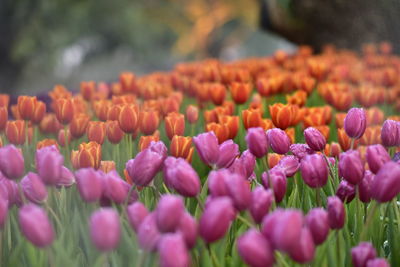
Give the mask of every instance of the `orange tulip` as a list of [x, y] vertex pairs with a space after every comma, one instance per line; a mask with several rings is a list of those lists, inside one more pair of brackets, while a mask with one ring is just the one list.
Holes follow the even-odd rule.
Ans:
[[96, 91], [96, 82], [94, 81], [82, 81], [80, 84], [80, 92], [82, 96], [86, 101], [90, 101], [95, 93]]
[[185, 121], [184, 116], [183, 114], [172, 112], [174, 113], [169, 113], [165, 119], [165, 130], [167, 135], [170, 140], [172, 139], [174, 135], [180, 135], [180, 136], [184, 134], [185, 126]]
[[0, 135], [0, 148], [3, 147], [3, 141]]
[[143, 151], [144, 149], [148, 148], [150, 144], [152, 141], [157, 142], [160, 140], [158, 130], [155, 134], [148, 136], [141, 136], [139, 140], [138, 147], [139, 147], [139, 151]]
[[234, 82], [230, 84], [230, 90], [232, 98], [236, 104], [244, 104], [248, 100], [252, 90], [252, 86], [251, 83], [244, 83]]
[[189, 123], [193, 124], [197, 122], [199, 115], [199, 111], [197, 107], [193, 105], [188, 105], [186, 109], [186, 117]]
[[301, 121], [304, 119], [305, 109], [303, 108], [299, 108], [299, 106], [295, 105], [291, 105], [292, 115], [292, 120], [290, 124], [290, 126], [295, 126]]
[[344, 111], [348, 110], [351, 106], [352, 105], [353, 97], [351, 93], [347, 92], [335, 92], [330, 94], [332, 98], [332, 100], [330, 104], [336, 108], [337, 110]]
[[10, 96], [7, 94], [0, 94], [0, 107], [5, 107], [7, 108], [9, 104]]
[[290, 128], [285, 129], [286, 134], [287, 134], [290, 139], [292, 144], [296, 143], [295, 142], [295, 128], [292, 127]]
[[122, 72], [119, 77], [119, 81], [121, 86], [121, 89], [122, 93], [136, 93], [137, 90], [136, 85], [135, 74], [131, 72]]
[[12, 105], [11, 108], [12, 117], [17, 120], [23, 120], [19, 112], [18, 106], [16, 105]]
[[367, 125], [380, 125], [383, 123], [385, 116], [384, 112], [380, 109], [377, 107], [373, 107], [366, 110]]
[[208, 92], [214, 105], [220, 105], [224, 102], [226, 95], [226, 89], [224, 85], [222, 84], [216, 83], [214, 83], [209, 85]]
[[127, 94], [125, 95], [117, 95], [119, 96], [113, 95], [112, 97], [112, 101], [111, 99], [112, 104], [117, 105], [122, 104], [120, 105], [131, 104], [136, 104], [136, 96], [132, 94]]
[[343, 128], [344, 126], [344, 120], [347, 114], [348, 113], [336, 113], [335, 116], [336, 127], [339, 128]]
[[381, 126], [377, 126], [371, 126], [367, 127], [363, 135], [360, 139], [360, 141], [359, 139], [360, 145], [364, 145], [367, 146], [375, 144], [381, 144]]
[[0, 131], [3, 131], [5, 129], [7, 121], [8, 121], [8, 108], [5, 106], [0, 106]]
[[165, 116], [172, 112], [179, 112], [180, 107], [180, 103], [179, 102], [176, 98], [172, 97], [169, 97], [162, 100], [161, 101], [161, 107], [163, 115]]
[[282, 90], [284, 79], [280, 78], [280, 76], [275, 76], [277, 77], [263, 78], [259, 78], [257, 81], [256, 86], [258, 91], [262, 96], [267, 97], [276, 94]]
[[24, 96], [18, 96], [17, 105], [18, 110], [19, 114], [21, 117], [21, 119], [26, 120], [26, 121], [31, 120], [34, 113], [35, 108], [37, 100], [37, 98], [36, 97]]
[[274, 128], [274, 126], [272, 120], [268, 119], [263, 119], [261, 126], [266, 132], [268, 130]]
[[356, 92], [355, 96], [357, 100], [362, 106], [366, 107], [370, 107], [378, 103], [380, 96], [379, 90], [375, 89], [377, 88], [369, 87], [360, 87]]
[[327, 143], [324, 150], [325, 155], [327, 155], [329, 157], [338, 157], [341, 152], [340, 146], [339, 144], [335, 142], [331, 142], [330, 144]]
[[192, 90], [196, 91], [195, 92], [196, 98], [199, 103], [203, 103], [209, 101], [210, 99], [210, 84], [208, 83], [202, 83], [194, 82], [191, 84]]
[[179, 136], [175, 135], [172, 139], [171, 141], [170, 148], [170, 152], [171, 156], [184, 158], [186, 161], [191, 162], [194, 149], [192, 145], [192, 138], [190, 137]]
[[322, 125], [320, 126], [314, 126], [314, 128], [315, 128], [322, 133], [322, 134], [325, 138], [327, 142], [329, 139], [330, 131], [330, 127], [326, 125]]
[[54, 113], [47, 113], [42, 120], [39, 125], [41, 132], [49, 134], [50, 133], [57, 134], [63, 127], [59, 122], [56, 117]]
[[116, 120], [118, 121], [121, 111], [124, 106], [123, 104], [113, 104], [108, 107], [107, 116], [106, 115], [107, 120]]
[[223, 101], [225, 102], [221, 105], [227, 110], [228, 114], [226, 115], [233, 115], [235, 110], [235, 103], [231, 101]]
[[90, 118], [89, 116], [83, 113], [82, 113], [75, 115], [69, 126], [69, 130], [71, 134], [71, 136], [75, 138], [79, 138], [83, 136], [85, 134]]
[[21, 120], [17, 120], [13, 121], [9, 121], [6, 123], [5, 134], [10, 143], [14, 144], [15, 145], [21, 145], [25, 143], [26, 137], [25, 121]]
[[206, 125], [206, 132], [213, 131], [217, 137], [219, 144], [220, 144], [229, 139], [229, 129], [227, 125], [226, 124], [222, 124], [216, 123], [213, 122]]
[[[339, 128], [338, 131], [338, 141], [342, 150], [345, 151], [349, 150], [351, 147], [351, 139], [348, 137], [343, 128]], [[358, 144], [358, 140], [355, 140], [354, 143], [353, 147], [354, 149], [357, 148]]]
[[99, 169], [105, 173], [112, 172], [110, 171], [116, 170], [116, 163], [113, 161], [100, 161], [100, 167]]
[[398, 121], [400, 122], [400, 116], [398, 115], [394, 115], [390, 116], [386, 119]]
[[72, 93], [66, 89], [63, 85], [55, 85], [52, 91], [51, 90], [48, 94], [53, 101], [57, 99], [63, 98], [67, 98], [67, 99], [72, 97]]
[[87, 136], [89, 141], [93, 141], [98, 143], [102, 145], [104, 142], [105, 137], [106, 133], [106, 125], [104, 122], [96, 121], [90, 121], [88, 124], [86, 131]]
[[264, 124], [263, 123], [262, 113], [260, 109], [247, 109], [242, 111], [242, 116], [243, 124], [246, 130], [253, 127], [260, 127]]
[[269, 109], [272, 121], [275, 126], [284, 130], [290, 126], [292, 122], [294, 117], [292, 105], [285, 105], [280, 103], [276, 103], [271, 106], [269, 106]]
[[92, 104], [92, 108], [97, 118], [102, 121], [106, 121], [108, 117], [108, 112], [112, 104], [109, 100], [99, 100], [97, 101], [93, 101]]
[[75, 169], [83, 168], [87, 168], [91, 167], [97, 169], [100, 167], [101, 157], [101, 145], [95, 142], [90, 142], [88, 143], [81, 143], [79, 146], [77, 151], [73, 150], [71, 154], [71, 160], [72, 164]]
[[326, 75], [329, 69], [327, 62], [326, 62], [321, 59], [314, 58], [309, 60], [308, 60], [307, 64], [308, 66], [308, 70], [311, 76], [312, 76], [318, 80], [321, 81]]
[[139, 125], [138, 124], [138, 114], [139, 116], [138, 108], [136, 105], [130, 104], [127, 104], [123, 105], [120, 113], [118, 119], [119, 124], [121, 129], [126, 133], [134, 133], [137, 129]]
[[236, 136], [238, 132], [239, 128], [239, 116], [232, 116], [224, 115], [226, 116], [221, 116], [219, 120], [221, 124], [226, 125], [228, 129], [228, 139], [234, 139]]
[[66, 133], [64, 129], [61, 129], [58, 133], [58, 144], [59, 142], [60, 146], [65, 147], [66, 145], [66, 140], [68, 140], [68, 144], [70, 144], [72, 139], [71, 134], [69, 130], [68, 129]]
[[150, 135], [154, 133], [157, 129], [159, 125], [160, 121], [159, 115], [157, 111], [153, 110], [150, 110], [146, 111], [142, 111], [141, 110], [139, 119], [140, 125], [140, 129], [142, 133], [146, 135]]
[[309, 95], [311, 94], [316, 85], [316, 81], [314, 78], [307, 76], [309, 75], [304, 75], [300, 76], [298, 75], [293, 79], [292, 80], [294, 84], [294, 87], [300, 90], [304, 91]]
[[118, 123], [118, 121], [107, 121], [105, 125], [106, 127], [106, 134], [108, 139], [110, 143], [114, 144], [118, 144], [123, 139], [124, 135], [124, 133], [120, 127]]
[[304, 106], [306, 102], [307, 98], [307, 93], [303, 91], [299, 90], [301, 91], [297, 91], [292, 95], [286, 95], [286, 99], [288, 104], [297, 105], [300, 107]]
[[44, 147], [50, 146], [54, 146], [53, 145], [58, 149], [59, 149], [57, 141], [54, 139], [44, 139], [40, 141], [39, 141], [36, 146], [37, 151], [38, 150]]
[[285, 155], [281, 155], [276, 153], [268, 153], [268, 164], [269, 168], [272, 168], [276, 166], [283, 157]]
[[34, 110], [34, 112], [31, 119], [32, 123], [37, 124], [39, 124], [42, 120], [44, 117], [46, 113], [46, 105], [45, 103], [41, 101], [37, 101]]
[[69, 124], [72, 120], [74, 115], [74, 107], [72, 99], [61, 98], [56, 100], [55, 101], [55, 113], [57, 118], [59, 122], [65, 125], [65, 124]]

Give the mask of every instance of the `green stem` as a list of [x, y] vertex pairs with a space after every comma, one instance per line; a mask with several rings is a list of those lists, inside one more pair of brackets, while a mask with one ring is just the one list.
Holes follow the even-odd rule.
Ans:
[[321, 202], [320, 189], [318, 186], [316, 189], [316, 201], [319, 208], [321, 206]]
[[220, 267], [221, 266], [218, 261], [218, 260], [215, 255], [214, 251], [212, 250], [211, 249], [209, 244], [207, 244], [207, 249], [212, 260], [213, 264], [213, 266], [218, 267]]
[[366, 236], [368, 232], [369, 228], [370, 225], [374, 215], [375, 215], [376, 211], [379, 207], [379, 202], [374, 201], [374, 202], [370, 203], [372, 204], [371, 210], [369, 213], [363, 228], [360, 236], [360, 240], [365, 240]]
[[240, 221], [247, 225], [248, 227], [253, 228], [256, 226], [254, 225], [245, 218], [243, 217], [239, 214], [238, 213], [237, 217]]

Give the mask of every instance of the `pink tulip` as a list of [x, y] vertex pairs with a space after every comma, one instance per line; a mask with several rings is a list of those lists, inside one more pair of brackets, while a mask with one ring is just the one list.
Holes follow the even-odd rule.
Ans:
[[109, 251], [115, 249], [118, 245], [120, 239], [121, 233], [121, 229], [119, 217], [118, 213], [114, 210], [110, 208], [103, 208], [96, 211], [91, 215], [90, 220], [90, 232], [91, 240], [98, 250], [103, 251]]

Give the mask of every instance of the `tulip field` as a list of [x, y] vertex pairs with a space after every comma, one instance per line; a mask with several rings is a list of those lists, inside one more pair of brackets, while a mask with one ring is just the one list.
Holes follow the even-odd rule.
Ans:
[[282, 266], [375, 267], [400, 266], [400, 57], [392, 53], [390, 43], [365, 45], [361, 53], [328, 46], [320, 53], [314, 53], [310, 47], [301, 46], [293, 53], [278, 51], [269, 57], [244, 59], [232, 62], [224, 62], [214, 59], [176, 64], [172, 70], [139, 76], [127, 71], [120, 74], [115, 81], [100, 82], [82, 81], [79, 88], [66, 88], [61, 84], [38, 96], [0, 96], [0, 266], [113, 266], [212, 267], [235, 266]]

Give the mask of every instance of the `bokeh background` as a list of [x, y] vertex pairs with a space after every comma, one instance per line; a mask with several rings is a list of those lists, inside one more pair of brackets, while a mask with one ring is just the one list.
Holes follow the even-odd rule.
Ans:
[[261, 1], [257, 0], [88, 0], [0, 0], [0, 91], [13, 94], [22, 93], [30, 94], [51, 89], [54, 84], [63, 84], [71, 89], [77, 88], [81, 80], [114, 81], [121, 71], [128, 70], [141, 74], [157, 70], [171, 69], [176, 62], [194, 60], [210, 57], [215, 57], [224, 60], [233, 60], [245, 57], [269, 55], [276, 49], [292, 50], [294, 46], [277, 35], [263, 31], [260, 26]]

